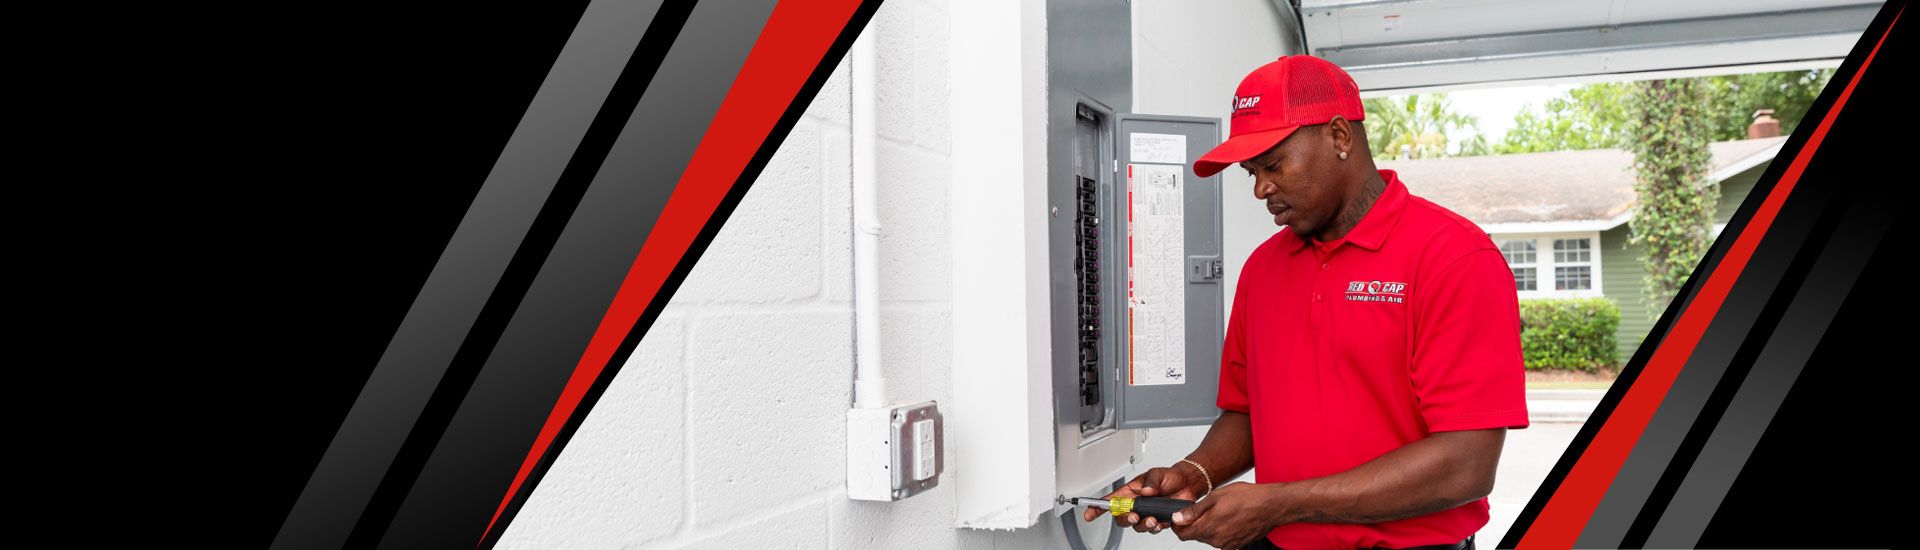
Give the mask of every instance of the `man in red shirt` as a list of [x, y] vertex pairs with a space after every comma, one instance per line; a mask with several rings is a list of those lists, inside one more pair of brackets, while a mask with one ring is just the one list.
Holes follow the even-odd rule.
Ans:
[[[1217, 405], [1223, 410], [1197, 449], [1173, 466], [1150, 469], [1110, 496], [1166, 496], [1199, 500], [1167, 525], [1132, 514], [1115, 519], [1146, 533], [1171, 528], [1179, 537], [1225, 548], [1473, 548], [1472, 535], [1488, 522], [1488, 502], [1506, 429], [1527, 427], [1516, 289], [1505, 258], [1483, 230], [1450, 210], [1409, 193], [1393, 171], [1376, 168], [1367, 145], [1357, 84], [1340, 68], [1314, 56], [1285, 56], [1252, 72], [1235, 93], [1231, 138], [1195, 162], [1194, 172], [1205, 178], [1236, 162], [1255, 177], [1254, 192], [1282, 228], [1250, 255], [1238, 280], [1224, 344]], [[1213, 484], [1235, 478], [1256, 466], [1256, 483]]]

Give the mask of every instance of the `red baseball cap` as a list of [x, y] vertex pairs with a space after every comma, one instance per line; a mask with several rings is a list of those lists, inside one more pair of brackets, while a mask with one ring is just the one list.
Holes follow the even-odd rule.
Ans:
[[1357, 84], [1344, 70], [1324, 59], [1308, 55], [1289, 55], [1255, 69], [1239, 85], [1233, 101], [1230, 137], [1194, 162], [1193, 170], [1199, 177], [1209, 177], [1234, 164], [1260, 155], [1279, 143], [1301, 126], [1325, 123], [1337, 115], [1355, 121], [1365, 119]]

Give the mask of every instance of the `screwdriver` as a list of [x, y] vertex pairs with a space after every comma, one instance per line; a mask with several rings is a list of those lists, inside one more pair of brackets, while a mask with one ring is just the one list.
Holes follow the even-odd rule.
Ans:
[[1106, 509], [1114, 516], [1120, 517], [1130, 513], [1137, 513], [1145, 517], [1152, 517], [1163, 523], [1171, 523], [1173, 514], [1192, 505], [1195, 501], [1164, 497], [1144, 497], [1132, 498], [1120, 497], [1110, 500], [1082, 497], [1075, 497], [1067, 500], [1070, 504]]

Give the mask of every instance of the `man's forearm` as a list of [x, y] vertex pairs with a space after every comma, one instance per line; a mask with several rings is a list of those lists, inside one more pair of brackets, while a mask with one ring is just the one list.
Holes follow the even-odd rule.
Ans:
[[1198, 447], [1186, 457], [1204, 466], [1214, 485], [1223, 485], [1243, 474], [1253, 467], [1252, 436], [1249, 416], [1245, 413], [1234, 411], [1222, 411], [1215, 421]]
[[1376, 523], [1426, 515], [1471, 502], [1490, 493], [1506, 429], [1439, 432], [1395, 450], [1345, 472], [1291, 483], [1276, 484], [1273, 509], [1280, 514], [1279, 522]]

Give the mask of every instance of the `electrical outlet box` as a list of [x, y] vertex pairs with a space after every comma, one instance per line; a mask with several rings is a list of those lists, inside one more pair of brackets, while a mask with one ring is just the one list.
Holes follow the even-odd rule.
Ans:
[[944, 423], [935, 400], [913, 403], [899, 403], [877, 408], [853, 409], [848, 410], [848, 435], [847, 488], [849, 497], [856, 500], [891, 501], [904, 499], [937, 486], [944, 466]]

